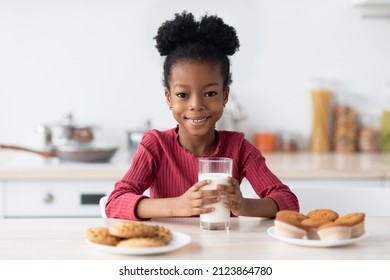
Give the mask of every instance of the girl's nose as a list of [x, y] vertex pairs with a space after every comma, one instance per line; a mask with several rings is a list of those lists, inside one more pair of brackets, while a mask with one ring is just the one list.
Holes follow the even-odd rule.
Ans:
[[191, 110], [195, 110], [204, 109], [205, 107], [203, 102], [203, 98], [201, 96], [193, 95], [192, 96], [190, 103], [190, 108]]

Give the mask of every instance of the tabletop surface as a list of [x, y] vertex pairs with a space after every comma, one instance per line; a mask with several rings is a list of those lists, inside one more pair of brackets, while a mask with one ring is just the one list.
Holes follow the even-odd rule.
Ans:
[[269, 260], [284, 260], [295, 259], [299, 260], [314, 259], [332, 260], [339, 259], [365, 260], [390, 259], [390, 217], [366, 217], [366, 229], [369, 234], [367, 238], [351, 244], [339, 247], [308, 247], [289, 244], [278, 240], [268, 234], [267, 229], [273, 226], [273, 219], [240, 217], [231, 219], [231, 229], [226, 231], [211, 231], [199, 229], [199, 218], [176, 218], [154, 219], [145, 223], [163, 225], [172, 231], [183, 233], [191, 237], [191, 243], [179, 249], [161, 254], [139, 256], [115, 254], [102, 251], [87, 244], [83, 234], [88, 227], [107, 226], [119, 221], [115, 219], [92, 218], [48, 219], [0, 219], [0, 259], [16, 260], [21, 259], [59, 260], [106, 259], [134, 259], [199, 260], [211, 259], [218, 260], [254, 260], [258, 259]]

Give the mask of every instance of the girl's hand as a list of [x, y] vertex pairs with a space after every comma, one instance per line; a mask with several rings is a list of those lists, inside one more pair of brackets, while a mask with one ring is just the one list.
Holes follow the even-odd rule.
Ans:
[[225, 207], [230, 209], [234, 215], [239, 216], [240, 216], [240, 211], [242, 210], [243, 206], [243, 202], [244, 200], [241, 192], [239, 183], [236, 179], [232, 177], [228, 177], [228, 182], [230, 182], [230, 185], [218, 185], [217, 188], [221, 193], [221, 199]]
[[215, 203], [221, 200], [221, 192], [218, 190], [201, 190], [202, 187], [211, 183], [211, 180], [205, 180], [196, 183], [182, 195], [176, 198], [172, 216], [189, 216], [202, 214], [207, 213], [214, 211], [214, 207], [204, 207], [210, 204]]

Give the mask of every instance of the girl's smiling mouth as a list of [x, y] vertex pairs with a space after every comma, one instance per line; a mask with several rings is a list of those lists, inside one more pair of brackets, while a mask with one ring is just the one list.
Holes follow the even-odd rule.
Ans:
[[209, 117], [197, 118], [193, 118], [185, 117], [185, 120], [192, 124], [196, 125], [200, 125], [205, 123], [205, 121], [206, 123]]

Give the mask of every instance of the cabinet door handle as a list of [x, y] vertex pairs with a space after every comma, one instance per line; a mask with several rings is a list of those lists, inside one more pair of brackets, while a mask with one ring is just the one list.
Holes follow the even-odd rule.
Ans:
[[45, 203], [49, 204], [53, 203], [54, 199], [54, 195], [50, 193], [46, 193], [46, 195], [45, 195], [43, 200], [44, 200]]

